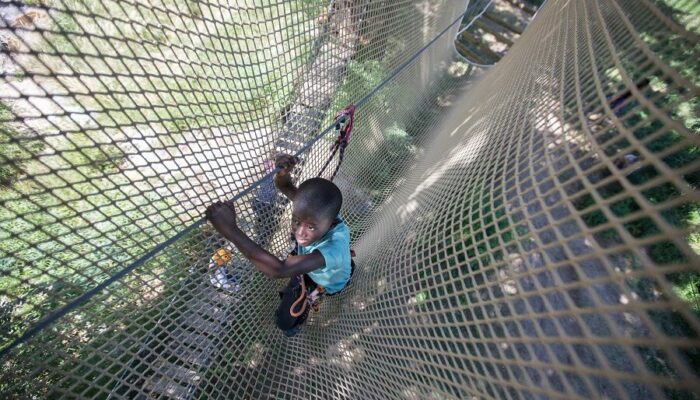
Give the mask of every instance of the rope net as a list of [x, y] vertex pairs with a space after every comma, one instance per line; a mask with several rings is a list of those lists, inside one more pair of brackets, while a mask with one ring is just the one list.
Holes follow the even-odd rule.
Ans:
[[[77, 397], [81, 398], [422, 399], [533, 398], [692, 399], [700, 394], [700, 221], [698, 107], [698, 3], [691, 1], [548, 1], [502, 60], [489, 70], [470, 67], [453, 53], [455, 35], [473, 20], [525, 4], [515, 0], [466, 2], [434, 0], [249, 0], [234, 2], [174, 0], [41, 0], [2, 3], [0, 77], [0, 392], [3, 398]], [[352, 102], [357, 105], [353, 135], [335, 181], [344, 193], [343, 215], [351, 230], [357, 268], [350, 285], [340, 295], [326, 298], [298, 335], [287, 339], [276, 329], [273, 316], [282, 282], [264, 278], [201, 218], [206, 205], [234, 197], [242, 230], [281, 258], [290, 251], [290, 205], [271, 189], [269, 160], [278, 152], [300, 154], [297, 181], [317, 175], [336, 136], [331, 127], [335, 113]]]

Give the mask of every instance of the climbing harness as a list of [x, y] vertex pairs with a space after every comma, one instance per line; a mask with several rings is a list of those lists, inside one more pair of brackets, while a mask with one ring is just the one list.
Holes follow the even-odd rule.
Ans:
[[[311, 306], [316, 313], [319, 309], [321, 295], [325, 293], [325, 288], [319, 285], [312, 291], [307, 291], [304, 274], [302, 274], [295, 277], [297, 278], [301, 289], [299, 296], [290, 307], [289, 312], [292, 317], [297, 318], [304, 314], [306, 312], [307, 306]], [[297, 247], [288, 255], [297, 255]]]
[[344, 153], [349, 141], [354, 122], [355, 105], [350, 105], [337, 112], [335, 118], [335, 128], [338, 132], [338, 136], [331, 148], [331, 154], [321, 169], [318, 175], [320, 177], [323, 173], [334, 157], [336, 153], [339, 153], [338, 163], [330, 179], [332, 181], [336, 175], [344, 158]]
[[[307, 289], [303, 273], [302, 275], [297, 276], [301, 288], [299, 296], [290, 307], [290, 315], [295, 318], [299, 317], [305, 313], [308, 306], [315, 312], [320, 311], [320, 304], [323, 296], [326, 295], [326, 291], [324, 287], [319, 285], [313, 290], [307, 290]], [[351, 267], [350, 280], [354, 272], [354, 261], [351, 260], [357, 255], [352, 248], [350, 251], [351, 261]], [[296, 255], [296, 250], [289, 254], [292, 255]]]

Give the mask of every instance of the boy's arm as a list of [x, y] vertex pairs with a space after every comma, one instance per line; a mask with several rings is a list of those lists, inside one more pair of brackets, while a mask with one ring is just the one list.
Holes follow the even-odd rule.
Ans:
[[285, 154], [282, 154], [277, 157], [275, 162], [276, 166], [279, 170], [274, 177], [274, 182], [277, 189], [293, 202], [296, 195], [297, 189], [291, 178], [291, 171], [297, 162], [297, 158], [293, 156]]
[[325, 260], [319, 252], [301, 256], [290, 256], [283, 262], [262, 248], [241, 231], [236, 224], [232, 203], [228, 202], [224, 203], [219, 202], [207, 208], [207, 217], [219, 233], [234, 244], [243, 255], [250, 260], [257, 269], [270, 278], [279, 278], [290, 277], [313, 271], [325, 265]]
[[297, 189], [293, 182], [289, 173], [282, 174], [282, 169], [274, 176], [274, 181], [275, 185], [279, 191], [292, 201], [294, 201], [296, 195]]

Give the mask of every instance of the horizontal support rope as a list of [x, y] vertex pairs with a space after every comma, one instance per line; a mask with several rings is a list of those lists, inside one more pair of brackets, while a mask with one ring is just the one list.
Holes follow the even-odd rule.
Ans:
[[[41, 331], [86, 302], [111, 284], [119, 280], [135, 269], [139, 267], [162, 250], [207, 221], [206, 217], [202, 217], [178, 233], [156, 246], [131, 264], [114, 274], [101, 283], [82, 294], [43, 319], [0, 351], [0, 359], [2, 358], [19, 345], [24, 343]], [[463, 19], [467, 12], [468, 8], [431, 40], [416, 52], [408, 59], [392, 71], [392, 73], [354, 104], [358, 109], [387, 84], [393, 80], [396, 76], [412, 63], [426, 50], [447, 32], [451, 28]], [[236, 201], [253, 190], [265, 180], [277, 173], [280, 168], [276, 168], [231, 198], [230, 201]], [[332, 123], [294, 154], [298, 156], [306, 151], [323, 137], [334, 129], [336, 123]]]

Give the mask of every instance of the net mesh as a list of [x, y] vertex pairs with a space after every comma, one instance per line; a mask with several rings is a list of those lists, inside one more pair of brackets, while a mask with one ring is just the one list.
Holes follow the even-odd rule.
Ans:
[[[698, 4], [694, 1], [548, 1], [500, 62], [488, 70], [471, 67], [453, 53], [455, 35], [475, 19], [502, 11], [506, 25], [509, 7], [534, 10], [538, 4], [507, 0], [462, 2], [435, 0], [249, 0], [234, 2], [175, 0], [135, 1], [39, 0], [0, 3], [0, 346], [1, 350], [0, 392], [4, 398], [78, 397], [83, 398], [400, 398], [405, 399], [530, 398], [693, 399], [700, 393], [700, 223], [698, 107]], [[357, 267], [350, 285], [340, 295], [324, 299], [320, 312], [311, 314], [301, 334], [287, 339], [276, 329], [273, 316], [282, 282], [266, 279], [200, 218], [206, 206], [214, 201], [235, 198], [240, 228], [274, 254], [284, 257], [290, 249], [290, 206], [271, 186], [269, 161], [277, 152], [300, 153], [297, 181], [317, 175], [336, 136], [330, 128], [335, 111], [358, 102], [353, 136], [336, 180], [344, 195], [343, 215], [351, 229]], [[487, 43], [492, 19], [478, 26]]]

